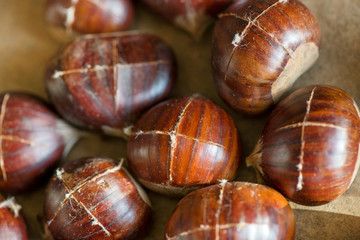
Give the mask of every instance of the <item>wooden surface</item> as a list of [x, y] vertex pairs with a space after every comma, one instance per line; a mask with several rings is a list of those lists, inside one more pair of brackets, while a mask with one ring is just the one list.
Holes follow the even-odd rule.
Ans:
[[[44, 0], [16, 0], [8, 1], [2, 0], [0, 4], [0, 91], [14, 90], [30, 92], [46, 98], [43, 77], [46, 64], [63, 43], [57, 41], [51, 36], [43, 19], [43, 10]], [[317, 83], [333, 85], [345, 90], [360, 104], [360, 69], [359, 65], [360, 57], [360, 17], [360, 1], [348, 0], [339, 1], [333, 0], [304, 0], [303, 2], [312, 10], [317, 17], [322, 31], [322, 43], [319, 59], [314, 66], [295, 83], [293, 89]], [[266, 117], [254, 118], [247, 118], [230, 110], [218, 96], [214, 87], [210, 67], [211, 27], [201, 41], [197, 42], [184, 32], [154, 16], [137, 5], [136, 20], [131, 29], [145, 30], [159, 35], [173, 47], [178, 61], [178, 79], [172, 96], [179, 96], [199, 93], [209, 98], [227, 110], [233, 117], [238, 127], [243, 143], [243, 158], [249, 155], [261, 133]], [[357, 176], [353, 185], [343, 196], [331, 203], [320, 207], [304, 207], [292, 204], [297, 220], [297, 239], [360, 239], [360, 178]], [[91, 134], [88, 138], [80, 141], [63, 161], [69, 161], [78, 157], [99, 155], [116, 158], [125, 157], [126, 142], [118, 139]], [[16, 199], [23, 207], [23, 211], [28, 227], [30, 239], [42, 239], [43, 230], [41, 223], [45, 183], [36, 190], [25, 194], [15, 194]], [[144, 239], [151, 240], [163, 239], [163, 232], [167, 218], [176, 204], [178, 200], [165, 197], [152, 192], [148, 191], [154, 210], [153, 223], [148, 234]], [[248, 169], [242, 164], [237, 175], [237, 180], [256, 181], [255, 175], [252, 169]]]

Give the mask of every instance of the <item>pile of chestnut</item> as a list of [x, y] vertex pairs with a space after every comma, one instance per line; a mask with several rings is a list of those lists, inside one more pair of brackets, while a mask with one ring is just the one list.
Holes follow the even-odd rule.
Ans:
[[[46, 69], [45, 84], [49, 98], [57, 113], [39, 98], [23, 93], [6, 92], [1, 95], [0, 118], [0, 191], [8, 193], [27, 191], [46, 179], [48, 172], [53, 173], [47, 187], [44, 206], [44, 225], [53, 239], [131, 239], [144, 236], [151, 216], [151, 203], [141, 185], [153, 191], [170, 196], [184, 196], [167, 221], [164, 236], [167, 240], [188, 239], [295, 239], [295, 217], [287, 200], [309, 206], [325, 204], [339, 197], [351, 186], [359, 167], [360, 125], [359, 111], [354, 100], [344, 91], [334, 87], [322, 85], [308, 86], [298, 90], [283, 98], [296, 79], [313, 65], [319, 56], [320, 30], [314, 15], [299, 0], [186, 1], [142, 0], [143, 5], [190, 33], [198, 39], [215, 18], [211, 64], [216, 87], [221, 98], [234, 110], [253, 117], [271, 111], [261, 136], [251, 155], [246, 158], [247, 165], [255, 168], [259, 175], [268, 185], [234, 181], [241, 158], [241, 140], [235, 123], [227, 112], [205, 97], [197, 94], [169, 99], [177, 76], [175, 56], [170, 46], [157, 36], [137, 31], [127, 32], [134, 16], [132, 0], [46, 0], [46, 20], [50, 25], [66, 29], [66, 33], [87, 33], [76, 38], [51, 59]], [[127, 158], [120, 161], [96, 156], [69, 161], [59, 167], [59, 161], [83, 134], [84, 129], [127, 138]], [[6, 199], [0, 196], [0, 239], [27, 239], [25, 223], [13, 198]], [[128, 163], [130, 173], [123, 166], [124, 160]]]

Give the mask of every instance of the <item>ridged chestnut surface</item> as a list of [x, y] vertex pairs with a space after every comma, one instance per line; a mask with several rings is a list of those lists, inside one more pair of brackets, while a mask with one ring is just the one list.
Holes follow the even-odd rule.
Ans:
[[152, 108], [142, 116], [136, 124], [130, 137], [127, 148], [129, 165], [132, 171], [139, 181], [152, 190], [167, 194], [182, 195], [197, 187], [212, 184], [224, 179], [232, 179], [236, 172], [240, 157], [240, 140], [235, 124], [229, 115], [221, 108], [209, 100], [198, 95], [188, 97], [176, 98], [161, 103]]
[[46, 85], [49, 96], [57, 109], [64, 118], [78, 126], [99, 129], [106, 131], [112, 128], [117, 130], [122, 128], [140, 113], [170, 94], [175, 78], [175, 60], [171, 49], [159, 38], [150, 34], [135, 32], [128, 33], [118, 33], [94, 35], [87, 35], [80, 37], [63, 49], [60, 53], [48, 66], [46, 80]]
[[94, 240], [99, 239], [132, 239], [145, 230], [151, 212], [150, 203], [145, 193], [122, 166], [122, 162], [117, 163], [111, 159], [101, 158], [82, 158], [68, 163], [61, 168], [57, 169], [56, 173], [51, 180], [46, 191], [44, 210], [46, 225], [54, 239], [90, 239]]
[[5, 200], [1, 194], [0, 197], [0, 240], [28, 240], [26, 225], [22, 216], [20, 212], [21, 206], [16, 203], [14, 198], [9, 198]]
[[47, 0], [45, 7], [45, 20], [51, 25], [65, 28], [69, 32], [74, 31], [82, 33], [94, 33], [111, 32], [124, 30], [129, 28], [132, 22], [134, 15], [134, 8], [132, 0]]
[[164, 18], [172, 22], [176, 25], [180, 27], [190, 33], [196, 38], [200, 38], [209, 25], [213, 22], [213, 18], [227, 6], [233, 1], [231, 0], [208, 0], [206, 1], [200, 0], [140, 0], [144, 3], [152, 10]]
[[258, 115], [269, 109], [292, 85], [297, 78], [313, 65], [319, 56], [320, 30], [316, 19], [307, 7], [297, 0], [242, 0], [234, 3], [219, 15], [219, 20], [216, 25], [213, 34], [212, 65], [213, 75], [219, 94], [233, 109], [249, 115]]
[[78, 140], [79, 133], [53, 113], [43, 101], [31, 95], [22, 93], [5, 93], [0, 96], [0, 190], [10, 192], [24, 191], [35, 185], [48, 171], [54, 168], [60, 158], [69, 151], [73, 144]]
[[242, 239], [253, 240], [266, 239], [270, 240], [283, 239], [295, 239], [295, 218], [291, 208], [285, 198], [278, 192], [266, 186], [251, 183], [239, 182], [223, 182], [220, 184], [211, 186], [192, 192], [180, 201], [166, 223], [165, 234], [165, 240], [182, 240], [203, 239], [212, 240], [227, 239], [238, 240]]
[[318, 85], [303, 88], [296, 91], [280, 102], [271, 114], [265, 126], [261, 137], [251, 156], [247, 159], [247, 163], [257, 168], [264, 178], [288, 198], [295, 202], [306, 205], [320, 205], [334, 200], [346, 191], [354, 179], [359, 167], [359, 148], [360, 140], [359, 131], [360, 123], [359, 112], [355, 102], [347, 93], [334, 87]]

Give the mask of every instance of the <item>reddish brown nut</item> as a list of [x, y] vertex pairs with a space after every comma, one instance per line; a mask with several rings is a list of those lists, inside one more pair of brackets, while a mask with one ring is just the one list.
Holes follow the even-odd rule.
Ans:
[[233, 1], [231, 0], [209, 0], [205, 1], [201, 0], [170, 0], [142, 0], [151, 10], [185, 30], [194, 36], [195, 38], [199, 39], [207, 28], [213, 21], [213, 18], [227, 6]]
[[146, 194], [139, 186], [122, 166], [122, 162], [118, 163], [110, 159], [102, 158], [83, 158], [67, 163], [64, 167], [57, 170], [50, 183], [47, 189], [45, 198], [44, 213], [46, 225], [54, 239], [130, 239], [143, 232], [146, 227], [151, 213], [150, 204]]
[[241, 182], [231, 182], [233, 183], [222, 182], [221, 184], [210, 186], [191, 193], [181, 200], [169, 218], [166, 225], [165, 232], [165, 240], [200, 239], [214, 240], [223, 239], [231, 239], [235, 240], [246, 239], [295, 239], [295, 218], [293, 212], [286, 199], [278, 192], [268, 187], [256, 184]]
[[35, 185], [48, 171], [54, 168], [60, 158], [69, 151], [72, 146], [78, 139], [78, 132], [63, 121], [56, 115], [39, 99], [31, 95], [19, 93], [6, 93], [0, 96], [1, 107], [0, 112], [0, 190], [10, 192], [24, 191]]
[[195, 95], [191, 96], [173, 99], [163, 102], [152, 108], [139, 119], [129, 139], [127, 151], [131, 170], [141, 183], [153, 190], [161, 193], [173, 195], [183, 195], [197, 187], [216, 183], [223, 179], [232, 179], [236, 172], [241, 154], [240, 141], [236, 127], [232, 119], [223, 109], [201, 96]]
[[139, 114], [146, 109], [169, 95], [175, 80], [175, 61], [171, 49], [159, 38], [150, 34], [130, 32], [132, 33], [89, 35], [80, 37], [66, 47], [50, 64], [47, 69], [46, 84], [49, 96], [57, 109], [65, 119], [78, 126], [103, 130], [114, 135], [119, 129], [123, 128]]
[[345, 192], [350, 186], [355, 177], [359, 167], [359, 147], [360, 139], [359, 132], [360, 122], [359, 113], [355, 102], [347, 93], [334, 87], [317, 85], [306, 87], [296, 91], [280, 102], [270, 115], [257, 146], [247, 160], [248, 165], [254, 166], [264, 177], [270, 183], [289, 199], [295, 202], [306, 205], [318, 205], [330, 202]]
[[5, 201], [4, 196], [0, 195], [0, 240], [28, 240], [26, 225], [20, 211], [21, 206], [16, 203], [14, 197], [6, 199]]
[[313, 65], [319, 56], [320, 30], [317, 22], [311, 11], [298, 0], [244, 0], [236, 2], [220, 15], [213, 34], [212, 63], [213, 76], [220, 96], [235, 110], [250, 115], [257, 115], [265, 112], [291, 87], [296, 79]]
[[45, 7], [45, 18], [48, 24], [64, 28], [69, 32], [74, 31], [82, 33], [94, 33], [111, 32], [124, 30], [129, 28], [132, 22], [134, 15], [134, 8], [131, 0], [47, 0]]

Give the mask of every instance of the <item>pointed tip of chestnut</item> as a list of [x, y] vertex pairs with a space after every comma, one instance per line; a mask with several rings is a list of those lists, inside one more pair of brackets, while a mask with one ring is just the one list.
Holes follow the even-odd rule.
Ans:
[[81, 36], [64, 48], [51, 62], [48, 66], [45, 82], [49, 97], [57, 110], [65, 119], [77, 126], [92, 129], [105, 130], [110, 133], [120, 134], [123, 128], [132, 123], [140, 114], [151, 106], [164, 99], [170, 94], [176, 78], [176, 65], [174, 55], [170, 47], [161, 39], [155, 35], [132, 31], [133, 32], [94, 34]]
[[280, 193], [266, 186], [251, 183], [241, 182], [229, 182], [223, 181], [222, 183], [197, 190], [184, 197], [178, 204], [168, 219], [166, 224], [164, 236], [166, 240], [177, 239], [278, 239], [295, 239], [295, 217], [292, 210], [287, 201]]
[[278, 0], [265, 1], [257, 0], [250, 1], [238, 1], [229, 6], [224, 12], [220, 14], [213, 33], [212, 64], [213, 77], [219, 94], [230, 107], [247, 115], [259, 115], [268, 111], [294, 83], [296, 79], [311, 67], [319, 57], [320, 29], [315, 17], [307, 7], [297, 0], [286, 1]]
[[122, 167], [122, 161], [118, 163], [111, 159], [105, 158], [92, 158], [88, 157], [79, 159], [66, 163], [62, 168], [58, 168], [48, 186], [46, 191], [44, 209], [45, 223], [53, 238], [58, 239], [101, 239], [105, 238], [128, 239], [132, 239], [137, 236], [143, 234], [148, 225], [151, 213], [151, 209], [150, 202], [145, 193], [126, 170]]
[[260, 163], [261, 163], [262, 155], [263, 142], [262, 138], [260, 138], [257, 143], [254, 149], [248, 157], [246, 157], [246, 163], [247, 167], [252, 167], [256, 169], [261, 175], [264, 175]]
[[1, 194], [0, 197], [0, 239], [5, 240], [15, 240], [13, 239], [22, 240], [28, 240], [27, 232], [27, 228], [22, 215], [20, 211], [21, 207], [20, 205], [16, 203], [14, 197], [9, 198], [5, 200]]
[[137, 122], [129, 139], [127, 151], [130, 168], [139, 181], [152, 190], [169, 195], [183, 195], [196, 188], [215, 183], [223, 179], [232, 179], [235, 175], [240, 160], [241, 150], [241, 145], [237, 129], [232, 119], [223, 109], [204, 97], [197, 95], [193, 96], [170, 99], [155, 106], [145, 113]]
[[115, 1], [111, 0], [100, 1], [90, 0], [47, 0], [45, 6], [45, 19], [48, 24], [54, 27], [60, 27], [66, 29], [67, 33], [75, 32], [84, 33], [96, 33], [120, 31], [128, 29], [132, 23], [134, 16], [134, 7], [131, 0], [119, 0]]
[[278, 104], [269, 117], [266, 123], [259, 143], [253, 152], [247, 159], [247, 163], [257, 169], [265, 179], [269, 183], [277, 189], [289, 199], [294, 202], [305, 205], [320, 205], [330, 202], [342, 195], [350, 186], [358, 172], [360, 161], [359, 147], [360, 137], [359, 131], [360, 123], [359, 111], [354, 100], [344, 91], [334, 87], [322, 85], [315, 85], [302, 88], [295, 91]]
[[8, 192], [13, 192], [26, 191], [33, 187], [51, 169], [53, 169], [65, 152], [65, 150], [69, 150], [74, 143], [79, 139], [78, 132], [69, 125], [62, 121], [58, 116], [53, 113], [43, 101], [33, 95], [22, 93], [13, 93], [7, 92], [0, 96], [1, 107], [0, 110], [0, 141], [1, 145], [0, 158], [0, 190]]

